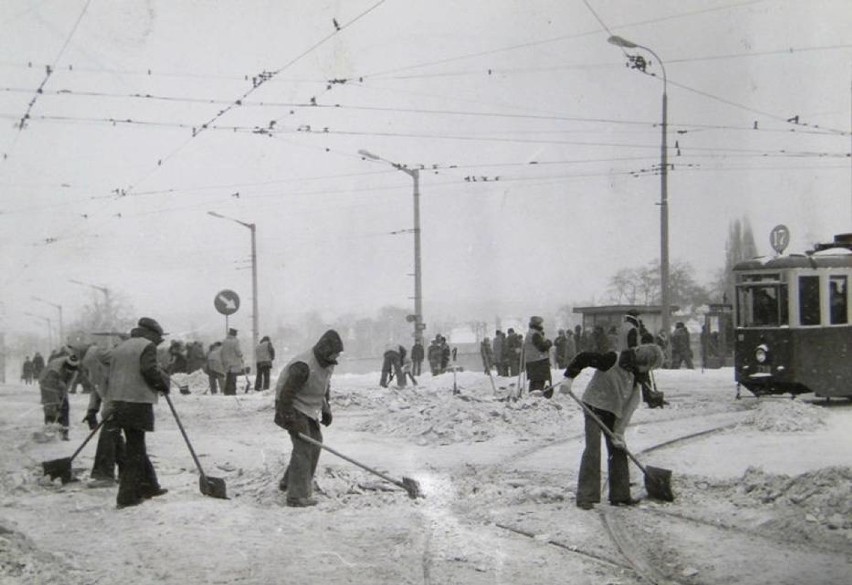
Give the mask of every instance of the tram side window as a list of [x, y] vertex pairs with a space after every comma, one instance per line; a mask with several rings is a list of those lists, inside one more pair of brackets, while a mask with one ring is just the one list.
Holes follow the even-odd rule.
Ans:
[[846, 324], [848, 319], [848, 283], [847, 276], [843, 275], [831, 276], [829, 282], [830, 324]]
[[799, 279], [799, 303], [800, 321], [801, 325], [820, 325], [821, 321], [820, 303], [819, 296], [819, 276], [801, 276]]

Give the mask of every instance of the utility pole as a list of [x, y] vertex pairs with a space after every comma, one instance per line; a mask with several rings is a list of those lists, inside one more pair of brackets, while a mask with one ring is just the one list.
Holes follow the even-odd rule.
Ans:
[[421, 241], [420, 214], [420, 202], [419, 169], [410, 169], [403, 165], [383, 158], [363, 149], [357, 152], [366, 158], [387, 163], [396, 169], [410, 176], [413, 180], [414, 257], [414, 313], [413, 317], [414, 329], [413, 335], [415, 342], [420, 342], [423, 346], [423, 332], [426, 326], [423, 322], [422, 301]]
[[62, 305], [53, 303], [44, 299], [32, 295], [31, 299], [38, 301], [51, 305], [58, 309], [58, 313], [59, 321], [58, 319], [59, 341], [61, 345], [67, 342], [64, 334], [63, 317], [63, 312]]
[[[660, 250], [661, 318], [661, 326], [667, 337], [670, 338], [671, 300], [669, 281], [669, 220], [668, 197], [667, 124], [667, 77], [664, 63], [660, 57], [650, 48], [633, 42], [618, 36], [611, 36], [607, 39], [609, 43], [622, 48], [637, 48], [645, 50], [656, 58], [661, 68], [663, 81], [662, 106], [661, 165], [660, 174], [661, 180], [660, 191]], [[644, 67], [638, 68], [644, 72]]]
[[68, 281], [82, 286], [86, 286], [104, 293], [105, 303], [104, 313], [106, 313], [105, 322], [101, 325], [107, 330], [113, 330], [113, 319], [110, 292], [108, 288], [72, 279]]
[[259, 319], [258, 296], [257, 264], [256, 241], [256, 224], [244, 222], [233, 218], [222, 215], [214, 211], [207, 211], [208, 215], [214, 217], [231, 221], [249, 229], [251, 236], [251, 256], [252, 278], [252, 346], [251, 350], [254, 362], [256, 362], [255, 352], [259, 342]]

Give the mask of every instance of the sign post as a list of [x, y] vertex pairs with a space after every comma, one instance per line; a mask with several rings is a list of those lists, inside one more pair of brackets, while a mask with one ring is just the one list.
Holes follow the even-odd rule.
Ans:
[[228, 316], [237, 312], [240, 306], [240, 299], [237, 293], [229, 289], [225, 289], [218, 292], [214, 298], [214, 306], [217, 311], [225, 316], [225, 334], [227, 335], [229, 326], [228, 321]]
[[782, 224], [779, 224], [773, 228], [770, 234], [770, 241], [772, 248], [780, 256], [789, 244], [790, 238], [790, 233], [788, 227]]

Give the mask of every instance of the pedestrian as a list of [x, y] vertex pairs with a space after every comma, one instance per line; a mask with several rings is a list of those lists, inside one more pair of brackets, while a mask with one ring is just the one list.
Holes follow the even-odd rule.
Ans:
[[485, 374], [490, 374], [493, 363], [493, 357], [492, 346], [490, 338], [486, 336], [483, 339], [480, 345], [480, 352]]
[[441, 373], [446, 372], [450, 360], [451, 352], [449, 344], [444, 336], [440, 336], [440, 349], [441, 347], [440, 369]]
[[76, 378], [79, 366], [79, 359], [75, 354], [58, 356], [48, 362], [41, 374], [39, 381], [45, 424], [57, 424], [61, 425], [60, 435], [62, 440], [69, 441], [69, 410], [68, 393]]
[[389, 344], [386, 348], [383, 354], [383, 362], [381, 372], [380, 385], [386, 389], [389, 383], [395, 375], [397, 381], [397, 385], [401, 387], [406, 387], [406, 378], [403, 374], [402, 369], [402, 364], [405, 359], [406, 351], [401, 345], [393, 344]]
[[226, 376], [223, 394], [228, 395], [236, 395], [236, 381], [239, 375], [245, 373], [245, 369], [243, 355], [237, 335], [238, 329], [230, 328], [226, 337], [222, 343], [221, 354], [221, 358]]
[[99, 434], [93, 466], [87, 487], [92, 488], [111, 487], [116, 485], [116, 466], [119, 478], [124, 467], [126, 455], [126, 445], [120, 428], [113, 419], [111, 403], [105, 400], [110, 363], [112, 358], [111, 351], [94, 344], [88, 348], [81, 363], [87, 370], [92, 389], [89, 399], [87, 414], [83, 421], [88, 423], [90, 430], [97, 428], [99, 411], [104, 422]]
[[32, 384], [33, 378], [33, 363], [29, 356], [27, 355], [22, 367], [21, 380], [27, 385]]
[[[603, 353], [585, 352], [578, 354], [566, 369], [563, 392], [570, 388], [573, 381], [585, 367], [592, 367], [596, 369], [581, 399], [604, 425], [613, 433], [614, 439], [607, 437], [609, 497], [610, 504], [618, 506], [630, 506], [639, 502], [631, 497], [629, 472], [624, 433], [639, 402], [641, 392], [637, 377], [661, 366], [664, 358], [660, 349], [656, 344], [642, 344], [619, 354], [614, 351]], [[577, 506], [583, 509], [590, 509], [601, 500], [601, 429], [591, 416], [585, 413], [585, 447], [581, 460], [576, 499]]]
[[671, 369], [679, 369], [683, 362], [689, 370], [694, 369], [692, 360], [693, 354], [690, 341], [690, 335], [683, 322], [677, 322], [671, 338], [672, 352], [672, 358]]
[[206, 372], [208, 376], [209, 390], [212, 395], [217, 394], [220, 387], [224, 394], [224, 386], [226, 377], [224, 365], [222, 361], [221, 354], [222, 342], [217, 341], [209, 346], [206, 358]]
[[146, 499], [166, 494], [167, 490], [161, 487], [147, 452], [146, 441], [146, 432], [153, 432], [155, 420], [153, 405], [157, 404], [160, 393], [165, 394], [169, 392], [169, 376], [157, 363], [157, 347], [162, 341], [164, 333], [159, 323], [152, 318], [142, 317], [131, 331], [129, 338], [123, 341], [112, 351], [107, 380], [107, 388], [104, 401], [110, 403], [114, 424], [123, 431], [126, 444], [126, 455], [124, 467], [120, 474], [117, 504], [118, 509], [139, 505]]
[[34, 355], [32, 363], [33, 371], [33, 376], [35, 380], [38, 380], [45, 366], [45, 362], [43, 357], [38, 351]]
[[[534, 316], [530, 318], [528, 331], [524, 339], [523, 353], [527, 377], [530, 391], [543, 390], [551, 383], [551, 374], [549, 354], [552, 342], [544, 335], [543, 318], [539, 316]], [[551, 398], [554, 390], [551, 388], [543, 393], [546, 398]]]
[[436, 335], [435, 339], [431, 341], [428, 351], [428, 358], [432, 377], [441, 374], [441, 357], [442, 349], [440, 343], [440, 335]]
[[567, 364], [571, 362], [577, 354], [577, 350], [575, 338], [573, 331], [569, 329], [566, 330], [565, 356], [566, 368]]
[[422, 366], [425, 356], [425, 351], [421, 340], [417, 339], [411, 349], [410, 355], [412, 363], [412, 376], [420, 376], [422, 372]]
[[168, 350], [168, 365], [166, 369], [168, 374], [187, 373], [187, 360], [183, 343], [178, 340], [172, 340]]
[[503, 360], [503, 348], [505, 341], [505, 335], [501, 330], [497, 329], [492, 343], [492, 352], [493, 358], [496, 368], [496, 372], [498, 376], [505, 376], [505, 363]]
[[559, 329], [556, 337], [553, 341], [555, 352], [556, 367], [559, 369], [563, 369], [567, 367], [568, 362], [567, 355], [567, 347], [568, 339], [564, 329]]
[[503, 347], [504, 357], [504, 361], [506, 362], [509, 376], [514, 377], [519, 375], [521, 365], [520, 362], [523, 343], [523, 339], [520, 334], [515, 333], [514, 328], [508, 328], [507, 333], [506, 340]]
[[255, 382], [255, 390], [260, 391], [269, 389], [270, 383], [270, 373], [275, 356], [275, 350], [268, 336], [264, 336], [258, 345], [255, 352], [256, 364], [257, 371]]
[[327, 330], [312, 348], [294, 357], [281, 372], [275, 385], [275, 424], [288, 431], [292, 444], [292, 451], [289, 465], [279, 483], [279, 489], [287, 492], [287, 506], [298, 507], [314, 506], [317, 502], [313, 497], [313, 482], [321, 448], [300, 438], [298, 434], [303, 434], [319, 442], [323, 440], [320, 424], [328, 427], [332, 422], [332, 414], [329, 404], [331, 377], [338, 358], [343, 350], [342, 340], [336, 330]]

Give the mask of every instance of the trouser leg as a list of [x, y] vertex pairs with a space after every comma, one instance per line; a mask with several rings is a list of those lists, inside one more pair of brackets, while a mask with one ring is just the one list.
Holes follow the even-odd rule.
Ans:
[[[290, 437], [293, 446], [289, 465], [286, 475], [287, 480], [288, 500], [297, 500], [311, 498], [313, 490], [312, 482], [318, 462], [321, 449], [299, 438], [296, 434], [291, 432]], [[308, 436], [318, 441], [322, 442], [322, 435], [317, 422], [305, 417], [309, 421], [308, 428]], [[304, 416], [300, 412], [297, 416]]]
[[[123, 451], [124, 441], [121, 435], [121, 430], [108, 421], [103, 426], [99, 434], [98, 440], [91, 477], [94, 479], [106, 479], [111, 480], [115, 479], [115, 469], [119, 455], [119, 448]], [[123, 453], [121, 455], [123, 459]]]
[[214, 395], [218, 392], [218, 376], [212, 373], [208, 373], [208, 378], [210, 393]]
[[609, 501], [613, 503], [626, 502], [631, 499], [628, 459], [625, 451], [613, 446], [609, 438], [607, 438], [609, 489]]
[[228, 372], [226, 376], [224, 389], [223, 394], [228, 395], [236, 395], [236, 385], [237, 373], [233, 372]]
[[145, 432], [137, 429], [123, 428], [126, 439], [126, 455], [125, 468], [120, 475], [120, 479], [117, 500], [117, 505], [133, 505], [142, 499], [140, 485], [145, 474], [145, 461], [147, 457], [145, 447]]
[[585, 432], [585, 446], [581, 460], [576, 499], [577, 503], [600, 503], [601, 491], [601, 430], [592, 418], [587, 413], [584, 418]]

